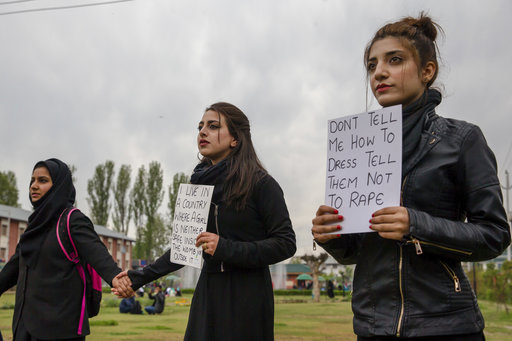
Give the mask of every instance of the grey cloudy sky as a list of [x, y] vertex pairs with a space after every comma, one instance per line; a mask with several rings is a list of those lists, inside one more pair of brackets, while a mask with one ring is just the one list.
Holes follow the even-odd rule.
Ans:
[[[196, 128], [205, 106], [218, 101], [228, 101], [240, 107], [251, 119], [254, 144], [263, 163], [283, 188], [301, 249], [311, 251], [310, 222], [324, 195], [327, 119], [366, 111], [364, 69], [362, 65], [363, 49], [375, 31], [384, 23], [425, 10], [444, 28], [446, 39], [438, 41], [443, 61], [439, 81], [444, 87], [444, 99], [438, 110], [441, 115], [470, 121], [481, 127], [497, 157], [502, 181], [504, 168], [512, 169], [511, 98], [510, 91], [512, 48], [510, 42], [512, 2], [505, 0], [476, 1], [414, 0], [365, 1], [309, 0], [208, 1], [136, 0], [107, 5], [2, 15], [6, 12], [95, 3], [91, 0], [38, 0], [10, 3], [0, 0], [0, 171], [13, 170], [17, 176], [22, 208], [30, 209], [27, 188], [32, 166], [39, 160], [55, 156], [77, 167], [78, 205], [88, 214], [86, 183], [93, 174], [95, 166], [109, 159], [119, 165], [130, 164], [134, 170], [155, 160], [162, 164], [166, 188], [176, 171], [190, 173], [197, 161]], [[367, 109], [378, 108], [378, 104], [371, 100]]]

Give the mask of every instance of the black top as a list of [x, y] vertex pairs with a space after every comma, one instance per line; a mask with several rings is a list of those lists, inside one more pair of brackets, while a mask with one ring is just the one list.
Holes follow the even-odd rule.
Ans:
[[150, 293], [148, 293], [149, 298], [154, 300], [153, 304], [151, 305], [155, 307], [155, 313], [157, 313], [159, 314], [163, 312], [165, 304], [165, 294], [161, 291], [153, 295]]
[[[30, 334], [39, 339], [53, 339], [78, 337], [77, 333], [83, 293], [83, 286], [82, 281], [74, 264], [65, 257], [58, 243], [55, 230], [58, 217], [48, 223], [49, 230], [42, 242], [37, 264], [32, 268], [28, 267], [24, 258], [19, 252], [19, 244], [15, 253], [0, 273], [0, 294], [17, 284], [15, 309], [13, 319], [13, 334], [16, 329], [18, 323], [22, 315], [25, 326]], [[121, 271], [96, 233], [90, 220], [78, 210], [71, 214], [70, 227], [73, 240], [77, 248], [80, 258], [92, 265], [101, 277], [110, 285], [113, 278]], [[83, 335], [89, 334], [89, 325], [86, 312], [86, 317], [83, 323]]]
[[[194, 293], [184, 341], [199, 341], [211, 339], [227, 341], [248, 340], [268, 341], [273, 340], [274, 306], [271, 278], [268, 266], [293, 256], [296, 250], [295, 237], [281, 188], [271, 176], [265, 175], [255, 186], [249, 198], [245, 209], [238, 211], [231, 207], [227, 207], [222, 200], [215, 202], [222, 195], [214, 196], [209, 215], [207, 230], [220, 236], [214, 257], [203, 252], [204, 261], [203, 268]], [[134, 290], [143, 284], [183, 267], [170, 262], [170, 251], [168, 251], [154, 263], [145, 267], [142, 271], [128, 271]]]
[[[217, 272], [251, 268], [262, 268], [281, 261], [293, 256], [296, 249], [294, 233], [280, 186], [270, 175], [266, 175], [256, 186], [245, 209], [241, 211], [237, 211], [222, 204], [212, 203], [208, 219], [207, 230], [220, 236], [214, 257], [203, 252], [204, 263], [203, 270], [209, 272]], [[135, 289], [168, 273], [179, 269], [183, 266], [170, 262], [170, 249], [164, 255], [140, 271], [129, 271], [129, 276]]]

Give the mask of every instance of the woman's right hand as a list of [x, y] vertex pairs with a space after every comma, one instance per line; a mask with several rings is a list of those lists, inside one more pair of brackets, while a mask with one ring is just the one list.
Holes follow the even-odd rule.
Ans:
[[[339, 234], [330, 234], [330, 233], [342, 230], [341, 224], [338, 224], [343, 220], [343, 216], [339, 215], [339, 211], [331, 207], [325, 205], [321, 205], [318, 209], [316, 213], [316, 217], [312, 221], [313, 226], [311, 230], [313, 235], [314, 240], [320, 243], [324, 243], [332, 239], [336, 239], [342, 236]], [[333, 225], [325, 225], [328, 224], [332, 224], [334, 223], [339, 223]]]
[[131, 287], [132, 284], [130, 279], [128, 276], [128, 271], [123, 271], [118, 274], [112, 281], [113, 288], [112, 286], [111, 292], [119, 297], [123, 298], [127, 298], [131, 297], [135, 295], [135, 293]]

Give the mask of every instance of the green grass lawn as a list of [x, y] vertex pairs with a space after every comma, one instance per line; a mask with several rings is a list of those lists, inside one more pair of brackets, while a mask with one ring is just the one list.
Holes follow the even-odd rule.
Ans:
[[[310, 296], [276, 296], [275, 333], [275, 338], [280, 341], [289, 340], [297, 341], [304, 340], [336, 340], [349, 341], [356, 340], [352, 330], [352, 315], [349, 302], [341, 301], [338, 297], [333, 301], [323, 297], [321, 303], [312, 303]], [[180, 306], [179, 298], [167, 298], [164, 312], [160, 315], [140, 315], [120, 314], [117, 307], [112, 307], [118, 300], [109, 294], [104, 294], [104, 299], [100, 314], [90, 320], [91, 326], [91, 334], [86, 340], [182, 340], [185, 330], [189, 311], [190, 295], [185, 295], [186, 302]], [[505, 341], [512, 340], [512, 312], [508, 315], [501, 309], [497, 310], [495, 303], [483, 301], [479, 303], [486, 320], [486, 337], [488, 341]], [[14, 294], [9, 292], [0, 297], [0, 329], [5, 340], [12, 340], [11, 321], [13, 312]], [[141, 299], [142, 306], [149, 304], [149, 300]]]

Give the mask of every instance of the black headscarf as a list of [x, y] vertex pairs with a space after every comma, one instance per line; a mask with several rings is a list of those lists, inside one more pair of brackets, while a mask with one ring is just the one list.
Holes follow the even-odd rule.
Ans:
[[434, 111], [436, 106], [441, 103], [441, 96], [440, 92], [434, 89], [427, 89], [424, 93], [418, 100], [404, 107], [402, 112], [403, 122], [403, 135], [402, 158], [402, 177], [406, 175], [409, 170], [406, 165], [410, 164], [409, 160], [418, 148], [422, 133], [424, 124], [426, 121], [428, 114]]
[[33, 170], [40, 167], [45, 167], [48, 169], [53, 185], [45, 195], [35, 202], [33, 202], [30, 196], [30, 200], [34, 208], [34, 212], [30, 216], [28, 220], [28, 226], [25, 232], [21, 237], [19, 242], [21, 255], [29, 267], [34, 267], [37, 261], [41, 246], [48, 232], [54, 227], [52, 222], [56, 222], [57, 218], [64, 209], [73, 205], [75, 201], [75, 189], [72, 182], [72, 175], [67, 165], [58, 159], [53, 158], [45, 161], [40, 161], [36, 163]]

